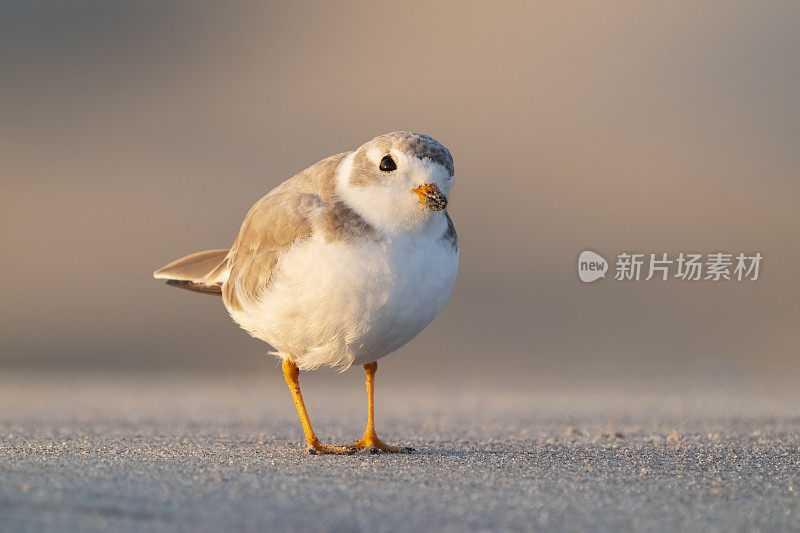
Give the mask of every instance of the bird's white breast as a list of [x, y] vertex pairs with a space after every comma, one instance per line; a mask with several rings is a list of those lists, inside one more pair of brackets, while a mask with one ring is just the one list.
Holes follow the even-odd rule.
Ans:
[[268, 287], [255, 302], [248, 302], [241, 311], [231, 311], [234, 320], [256, 337], [264, 340], [276, 348], [281, 356], [288, 356], [302, 369], [330, 366], [345, 367], [374, 361], [394, 351], [412, 339], [430, 323], [446, 302], [455, 282], [458, 265], [458, 251], [449, 240], [441, 238], [448, 226], [444, 214], [439, 212], [423, 230], [377, 239], [361, 239], [327, 242], [319, 235], [292, 245], [280, 258]]

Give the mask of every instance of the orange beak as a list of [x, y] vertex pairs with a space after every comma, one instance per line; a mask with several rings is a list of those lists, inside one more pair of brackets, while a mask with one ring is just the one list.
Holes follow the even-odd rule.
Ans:
[[413, 189], [412, 192], [416, 193], [419, 198], [420, 204], [433, 211], [439, 211], [445, 209], [447, 205], [447, 198], [435, 184], [431, 184], [429, 183]]

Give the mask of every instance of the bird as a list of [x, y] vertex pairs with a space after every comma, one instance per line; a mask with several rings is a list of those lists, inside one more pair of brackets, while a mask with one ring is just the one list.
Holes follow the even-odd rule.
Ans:
[[[447, 302], [456, 281], [459, 262], [459, 245], [455, 226], [447, 210], [448, 198], [454, 182], [454, 160], [448, 148], [428, 135], [404, 130], [377, 136], [356, 149], [325, 158], [288, 179], [257, 201], [246, 215], [231, 248], [202, 251], [180, 258], [155, 271], [153, 276], [175, 287], [220, 296], [232, 320], [252, 336], [266, 342], [281, 360], [282, 370], [301, 422], [308, 454], [351, 454], [365, 449], [372, 453], [404, 453], [414, 449], [386, 444], [376, 434], [374, 419], [374, 384], [378, 360], [402, 347], [427, 327]], [[300, 391], [299, 372], [329, 366], [343, 371], [354, 365], [363, 365], [366, 374], [367, 424], [362, 438], [349, 446], [324, 444], [315, 435]]]

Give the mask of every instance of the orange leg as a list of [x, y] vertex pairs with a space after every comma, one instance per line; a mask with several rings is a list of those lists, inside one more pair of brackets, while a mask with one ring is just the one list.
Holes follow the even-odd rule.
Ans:
[[302, 424], [307, 445], [307, 453], [312, 454], [352, 454], [355, 450], [349, 447], [327, 445], [320, 443], [313, 431], [304, 403], [300, 389], [299, 382], [299, 370], [297, 366], [286, 358], [283, 362], [282, 367], [286, 382], [290, 390]]
[[366, 430], [362, 439], [348, 447], [354, 450], [368, 448], [374, 453], [382, 452], [395, 453], [407, 453], [415, 450], [409, 447], [398, 447], [385, 444], [377, 436], [374, 425], [374, 380], [377, 367], [377, 361], [364, 365], [366, 373], [366, 383], [368, 398], [368, 417]]

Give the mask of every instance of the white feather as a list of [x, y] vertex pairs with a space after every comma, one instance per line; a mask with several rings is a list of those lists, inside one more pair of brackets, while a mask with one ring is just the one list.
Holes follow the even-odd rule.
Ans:
[[458, 252], [449, 241], [442, 239], [448, 225], [443, 212], [429, 213], [426, 221], [412, 229], [385, 236], [382, 240], [364, 239], [328, 242], [318, 235], [308, 241], [295, 243], [281, 256], [268, 289], [255, 301], [242, 299], [243, 309], [231, 312], [233, 319], [254, 336], [274, 346], [281, 357], [289, 357], [302, 369], [312, 369], [321, 366], [333, 366], [345, 369], [353, 364], [364, 364], [382, 358], [407, 343], [429, 324], [447, 301], [455, 281], [458, 267]]

